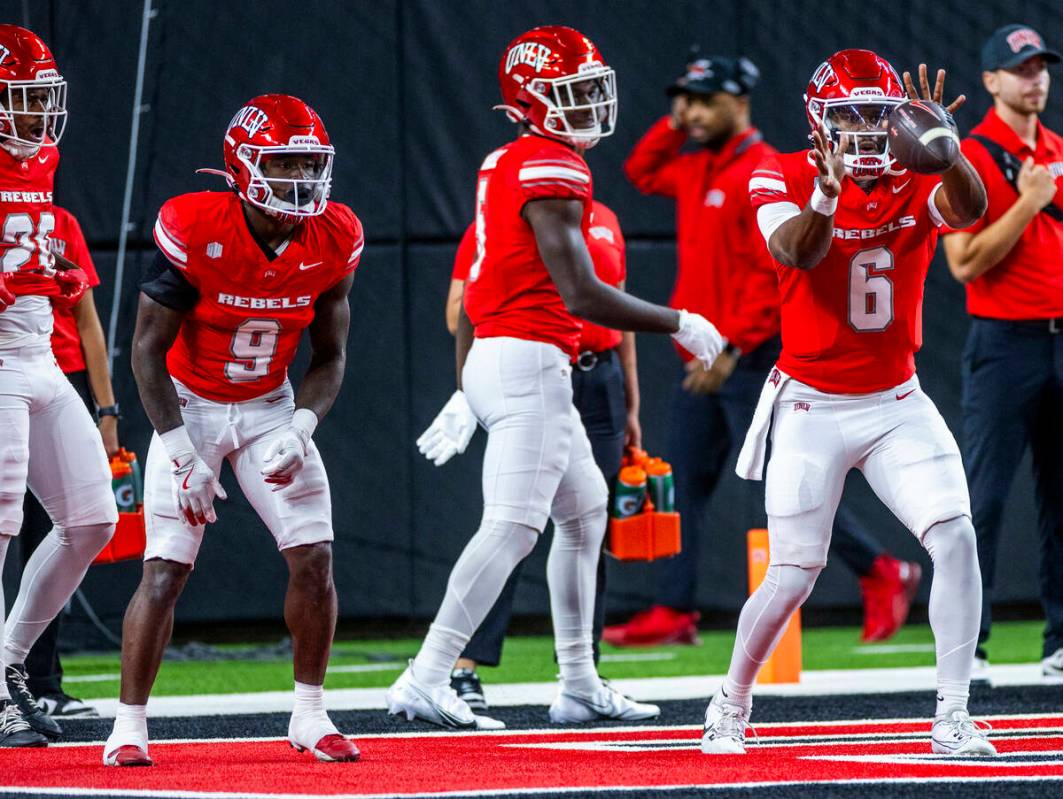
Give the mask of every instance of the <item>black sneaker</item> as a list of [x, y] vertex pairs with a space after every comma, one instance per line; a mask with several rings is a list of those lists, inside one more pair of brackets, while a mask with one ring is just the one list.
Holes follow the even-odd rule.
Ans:
[[33, 730], [23, 717], [17, 705], [13, 702], [6, 700], [0, 700], [0, 747], [47, 747], [47, 740], [44, 736]]
[[473, 670], [463, 668], [452, 671], [450, 685], [457, 695], [474, 711], [488, 711], [488, 705], [485, 699], [481, 683], [477, 673]]
[[36, 697], [37, 705], [49, 716], [55, 718], [95, 718], [100, 716], [95, 708], [72, 696], [61, 691], [41, 694]]
[[7, 665], [5, 672], [6, 683], [12, 700], [17, 706], [23, 718], [35, 731], [53, 739], [58, 739], [63, 735], [62, 728], [41, 709], [34, 698], [27, 685], [27, 677], [25, 666], [20, 664]]

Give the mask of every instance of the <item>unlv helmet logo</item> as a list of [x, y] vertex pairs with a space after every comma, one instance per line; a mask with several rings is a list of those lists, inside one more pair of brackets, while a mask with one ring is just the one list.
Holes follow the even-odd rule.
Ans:
[[829, 62], [823, 62], [813, 75], [811, 81], [817, 91], [822, 89], [825, 84], [835, 76], [834, 70]]
[[253, 106], [244, 106], [234, 117], [228, 126], [230, 130], [235, 127], [242, 127], [247, 133], [248, 137], [253, 137], [268, 123], [268, 117], [266, 113], [258, 108]]
[[551, 49], [543, 44], [535, 42], [520, 42], [510, 49], [507, 55], [505, 70], [509, 74], [517, 64], [525, 64], [534, 68], [537, 73], [542, 72], [548, 61], [552, 57], [553, 53]]

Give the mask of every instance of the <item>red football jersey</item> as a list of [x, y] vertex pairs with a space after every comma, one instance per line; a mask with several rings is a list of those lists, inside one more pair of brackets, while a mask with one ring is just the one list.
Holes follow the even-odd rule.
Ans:
[[16, 295], [42, 294], [54, 295], [59, 292], [55, 280], [34, 274], [29, 271], [54, 266], [54, 258], [48, 246], [48, 239], [55, 228], [55, 219], [52, 211], [54, 175], [59, 161], [59, 153], [56, 147], [43, 147], [33, 156], [23, 160], [16, 159], [8, 150], [0, 147], [0, 218], [2, 222], [2, 239], [0, 243], [0, 270], [7, 274], [7, 284]]
[[[776, 264], [780, 282], [783, 350], [778, 363], [780, 370], [824, 392], [861, 394], [884, 390], [906, 381], [915, 371], [914, 354], [922, 344], [922, 304], [924, 285], [942, 221], [931, 203], [941, 178], [905, 171], [880, 177], [867, 193], [853, 180], [846, 177], [834, 219], [833, 242], [823, 260], [808, 272]], [[773, 156], [762, 161], [750, 180], [751, 199], [756, 208], [772, 203], [789, 203], [804, 209], [812, 193], [817, 172], [806, 151]]]
[[[58, 206], [52, 206], [56, 224], [50, 239], [51, 251], [63, 256], [81, 268], [86, 274], [91, 288], [97, 287], [100, 281], [77, 219], [67, 210]], [[76, 322], [72, 308], [54, 306], [53, 311], [54, 324], [51, 342], [54, 355], [63, 372], [68, 373], [85, 370], [86, 366]]]
[[577, 354], [581, 323], [567, 309], [540, 256], [534, 232], [521, 213], [526, 202], [541, 199], [577, 199], [584, 204], [582, 225], [585, 237], [588, 233], [593, 190], [590, 171], [581, 156], [560, 142], [528, 134], [491, 153], [482, 163], [477, 180], [476, 224], [477, 255], [470, 270], [463, 301], [477, 338], [506, 336], [554, 344], [573, 357]]
[[302, 332], [314, 319], [314, 304], [317, 298], [357, 268], [363, 245], [363, 228], [354, 213], [341, 203], [329, 202], [324, 213], [297, 225], [290, 239], [271, 260], [250, 232], [239, 198], [231, 192], [202, 192], [177, 196], [162, 205], [154, 230], [155, 241], [164, 255], [199, 294], [198, 302], [185, 318], [167, 360], [170, 373], [199, 396], [222, 402], [242, 401], [262, 395], [283, 384]]
[[[626, 253], [625, 242], [615, 213], [596, 199], [593, 203], [587, 244], [597, 276], [604, 282], [616, 287], [626, 279]], [[593, 324], [584, 320], [578, 347], [580, 352], [586, 351], [599, 352], [618, 346], [623, 337], [621, 332]], [[455, 256], [451, 277], [455, 280], [467, 280], [470, 268], [476, 257], [476, 222], [470, 224], [464, 233]]]

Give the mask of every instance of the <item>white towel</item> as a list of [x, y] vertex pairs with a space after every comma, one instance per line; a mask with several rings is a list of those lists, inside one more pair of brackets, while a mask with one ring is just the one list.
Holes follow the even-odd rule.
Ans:
[[762, 390], [747, 434], [737, 460], [736, 473], [739, 477], [749, 480], [762, 480], [767, 449], [768, 437], [776, 401], [784, 385], [789, 381], [790, 377], [774, 367]]

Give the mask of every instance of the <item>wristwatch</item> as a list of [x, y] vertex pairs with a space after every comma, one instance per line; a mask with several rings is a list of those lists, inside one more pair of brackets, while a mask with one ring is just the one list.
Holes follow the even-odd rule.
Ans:
[[112, 416], [117, 419], [121, 419], [120, 407], [118, 403], [111, 405], [98, 407], [96, 413], [98, 421], [103, 417], [108, 416]]

